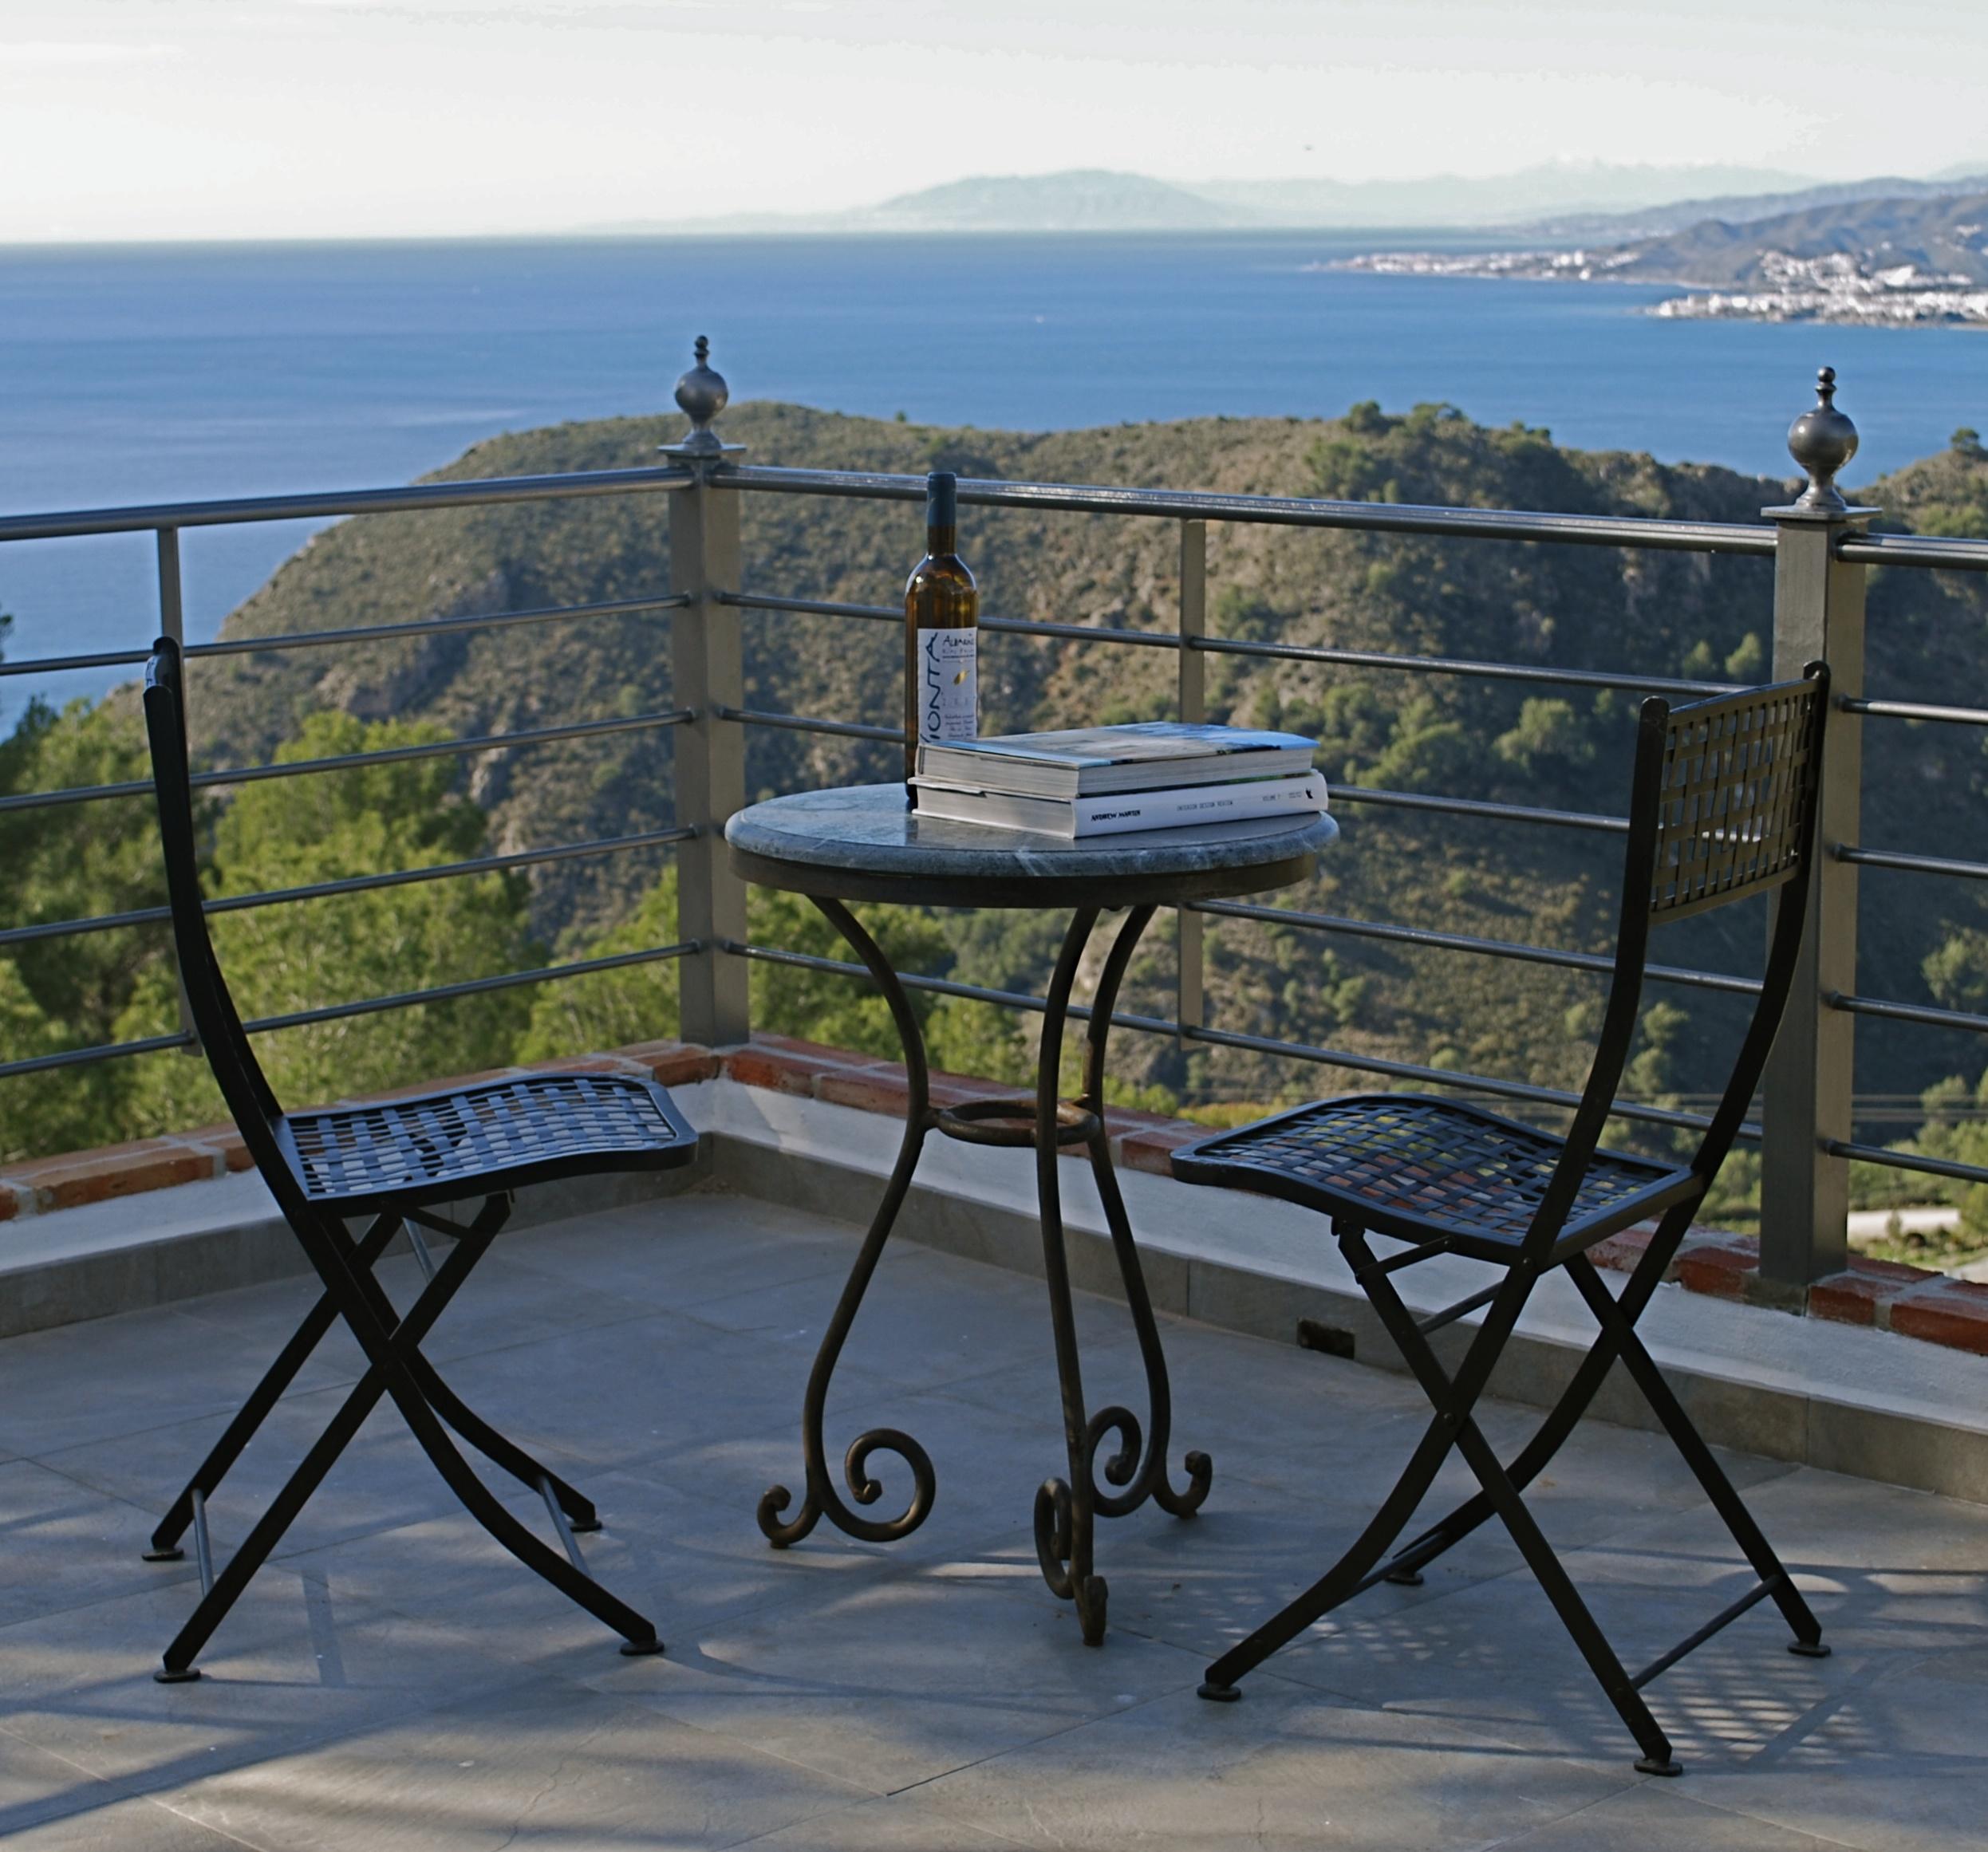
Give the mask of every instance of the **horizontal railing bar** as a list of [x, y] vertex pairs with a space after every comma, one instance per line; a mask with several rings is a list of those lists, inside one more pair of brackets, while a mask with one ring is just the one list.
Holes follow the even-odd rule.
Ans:
[[1988, 864], [1864, 849], [1855, 845], [1836, 845], [1832, 852], [1836, 860], [1843, 862], [1904, 872], [1970, 879], [1988, 879]]
[[1938, 1027], [1978, 1033], [1988, 1032], [1988, 1015], [1868, 998], [1836, 991], [1825, 992], [1824, 1001], [1830, 1007], [1848, 1013]]
[[1988, 1184], [1988, 1168], [1851, 1141], [1828, 1138], [1820, 1141], [1822, 1148], [1830, 1156], [1884, 1167], [1977, 1184]]
[[[1311, 1045], [1225, 1031], [1116, 1011], [1109, 1020], [1116, 1026], [1331, 1066], [1540, 1105], [1572, 1109], [1580, 1104], [1579, 1094], [1446, 1070], [1438, 1070]], [[898, 974], [898, 980], [907, 988], [1040, 1013], [1045, 1002], [1027, 995], [916, 975]], [[874, 983], [866, 967], [858, 963], [727, 940], [720, 942], [721, 950], [744, 958], [842, 975]], [[1700, 1131], [1710, 1125], [1710, 1117], [1617, 1101], [1610, 1116]], [[1091, 1008], [1072, 1003], [1068, 1011], [1074, 1019], [1089, 1019]], [[1761, 1129], [1751, 1123], [1741, 1126], [1739, 1137], [1757, 1141]]]
[[689, 593], [678, 593], [584, 604], [414, 621], [379, 625], [262, 636], [242, 636], [188, 646], [183, 653], [189, 657], [251, 654], [431, 634], [474, 631], [562, 620], [580, 620], [684, 607], [692, 602]]
[[[432, 867], [349, 877], [287, 889], [222, 897], [205, 901], [203, 912], [210, 916], [491, 872], [507, 872], [558, 861], [689, 840], [697, 833], [692, 826], [674, 826], [668, 829], [475, 858]], [[169, 921], [171, 908], [162, 905], [116, 914], [0, 930], [0, 948], [93, 932]]]
[[124, 650], [67, 656], [34, 657], [0, 662], [0, 678], [34, 673], [53, 673], [140, 665], [148, 660], [148, 650]]
[[694, 480], [690, 471], [673, 467], [435, 483], [392, 487], [131, 506], [0, 517], [0, 542], [191, 527], [325, 518], [683, 488]]
[[[430, 619], [276, 636], [227, 638], [187, 647], [183, 654], [191, 658], [278, 652], [297, 648], [364, 642], [419, 635], [491, 628], [562, 619], [588, 618], [682, 607], [692, 601], [688, 593], [672, 594], [511, 612]], [[32, 658], [0, 663], [0, 676], [139, 665], [148, 660], [148, 650], [132, 650], [77, 656]]]
[[1928, 569], [1988, 571], [1988, 543], [1935, 536], [1885, 534], [1847, 536], [1836, 544], [1836, 556], [1844, 562], [1875, 565], [1914, 566]]
[[805, 599], [755, 593], [739, 593], [721, 590], [716, 595], [718, 603], [742, 609], [804, 614], [850, 617], [869, 620], [902, 623], [904, 614], [901, 608], [835, 601]]
[[195, 1046], [195, 1038], [189, 1033], [179, 1032], [121, 1043], [97, 1046], [0, 1063], [0, 1080], [132, 1055]]
[[[1776, 545], [1773, 530], [1737, 524], [1304, 498], [961, 478], [958, 487], [961, 501], [979, 506], [1422, 534], [1772, 557]], [[714, 475], [717, 484], [750, 491], [878, 500], [923, 501], [926, 491], [923, 476], [747, 466], [723, 467]]]
[[[1457, 951], [1612, 975], [1615, 961], [1603, 955], [1572, 952], [1430, 930], [1240, 902], [1189, 902], [1189, 909], [1206, 914], [1295, 926], [1427, 948]], [[1643, 975], [1651, 979], [1740, 995], [1757, 995], [1762, 987], [1760, 980], [1690, 968], [1648, 964]]]
[[264, 1033], [476, 995], [499, 990], [690, 956], [703, 949], [701, 942], [692, 940], [668, 946], [508, 973], [425, 989], [252, 1020], [243, 1025], [250, 1033]]
[[[1710, 696], [1741, 691], [1743, 684], [1504, 664], [1485, 661], [1209, 637], [1187, 639], [1186, 647], [1210, 653], [1282, 660], [1312, 660], [1335, 664], [1694, 696]], [[1177, 634], [1118, 627], [982, 618], [980, 628], [1000, 632], [1054, 636], [1084, 641], [1104, 640], [1177, 651], [1183, 641]], [[901, 622], [902, 612], [891, 606], [781, 597], [768, 594], [721, 593], [720, 601], [742, 608]]]
[[903, 743], [904, 731], [864, 723], [850, 723], [759, 710], [715, 704], [711, 711], [719, 718], [741, 723], [781, 729]]
[[[664, 947], [582, 960], [248, 1021], [243, 1026], [250, 1033], [259, 1034], [535, 983], [691, 956], [704, 949], [701, 942], [694, 940]], [[0, 1079], [117, 1058], [198, 1046], [191, 1034], [179, 1033], [63, 1052], [0, 1064]]]
[[[673, 709], [648, 715], [571, 723], [491, 735], [476, 736], [302, 761], [282, 762], [237, 769], [210, 770], [194, 774], [190, 782], [196, 788], [227, 786], [363, 766], [492, 751], [625, 731], [674, 727], [695, 719], [693, 709]], [[136, 780], [116, 784], [0, 797], [0, 813], [149, 794], [153, 789], [151, 780]]]
[[1875, 716], [1988, 726], [1988, 709], [1966, 708], [1887, 700], [1872, 700], [1847, 696], [1839, 698], [1834, 704], [1842, 711]]
[[1333, 802], [1363, 803], [1451, 814], [1627, 834], [1629, 820], [1623, 818], [1348, 786], [1335, 786], [1331, 791]]
[[1345, 649], [1324, 646], [1274, 644], [1212, 637], [1192, 639], [1189, 647], [1209, 653], [1298, 660], [1497, 680], [1703, 697], [1740, 692], [1745, 685], [1487, 661]]

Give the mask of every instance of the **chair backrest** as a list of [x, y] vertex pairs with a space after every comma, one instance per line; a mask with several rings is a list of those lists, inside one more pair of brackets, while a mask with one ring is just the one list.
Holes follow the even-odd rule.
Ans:
[[282, 1200], [294, 1184], [274, 1133], [282, 1109], [253, 1053], [242, 1021], [225, 984], [207, 926], [199, 877], [197, 841], [186, 732], [180, 645], [163, 637], [155, 645], [146, 672], [144, 705], [176, 948], [187, 999], [206, 1058], [233, 1117], [260, 1171]]
[[1639, 719], [1614, 973], [1593, 1064], [1554, 1177], [1528, 1238], [1528, 1254], [1542, 1261], [1565, 1220], [1609, 1115], [1636, 1027], [1650, 928], [1778, 889], [1777, 912], [1761, 991], [1721, 1099], [1690, 1168], [1709, 1186], [1736, 1138], [1785, 1011], [1801, 946], [1813, 853], [1830, 685], [1827, 664], [1814, 662], [1799, 680], [1745, 690], [1673, 710], [1660, 696], [1646, 700]]
[[[1662, 758], [1655, 794], [1656, 827], [1650, 912], [1659, 923], [1690, 916], [1786, 881], [1801, 872], [1809, 853], [1816, 787], [1808, 771], [1821, 745], [1817, 719], [1826, 706], [1828, 672], [1819, 664], [1801, 681], [1744, 691], [1672, 711], [1659, 701], [1648, 722], [1663, 722]], [[1639, 784], [1636, 799], [1647, 802]]]

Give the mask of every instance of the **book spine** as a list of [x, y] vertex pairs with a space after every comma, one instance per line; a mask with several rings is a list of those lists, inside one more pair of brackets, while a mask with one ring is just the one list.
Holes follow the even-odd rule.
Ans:
[[1272, 815], [1319, 812], [1327, 809], [1327, 790], [1323, 776], [1315, 771], [1300, 777], [1211, 786], [1199, 786], [1079, 798], [1071, 805], [1075, 837], [1173, 827], [1196, 822], [1216, 822]]

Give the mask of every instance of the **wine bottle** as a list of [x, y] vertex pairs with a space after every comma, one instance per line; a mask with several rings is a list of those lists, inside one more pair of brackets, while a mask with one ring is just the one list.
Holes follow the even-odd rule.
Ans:
[[916, 770], [917, 747], [921, 742], [973, 739], [977, 734], [977, 592], [972, 575], [957, 554], [957, 481], [953, 473], [941, 471], [927, 477], [927, 551], [907, 581], [905, 598], [905, 764], [908, 805], [915, 808], [917, 794], [909, 782]]

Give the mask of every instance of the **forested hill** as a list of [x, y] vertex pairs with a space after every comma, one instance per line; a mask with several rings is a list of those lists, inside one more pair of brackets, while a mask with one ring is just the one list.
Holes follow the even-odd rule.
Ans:
[[[1380, 651], [1738, 680], [1766, 672], [1772, 573], [1766, 562], [1229, 526], [1210, 533], [1210, 587], [1218, 634]], [[1789, 486], [1720, 470], [1557, 447], [1544, 431], [1485, 428], [1442, 406], [1393, 417], [1363, 405], [1336, 422], [1215, 420], [1042, 435], [937, 429], [758, 404], [729, 413], [724, 431], [757, 462], [1450, 503], [1751, 522]], [[1635, 699], [1509, 681], [1219, 656], [1209, 663], [1212, 715], [1312, 734], [1335, 782], [1603, 810], [1621, 806]], [[429, 720], [469, 735], [670, 705], [666, 613], [204, 663], [194, 684], [199, 747], [224, 763], [263, 759], [314, 709]], [[314, 541], [229, 621], [235, 636], [625, 598], [668, 587], [668, 497], [656, 495], [351, 520]], [[1211, 989], [1217, 1023], [1421, 1061], [1574, 1082], [1598, 991], [1580, 975], [1226, 922], [1215, 935]], [[1345, 841], [1299, 906], [1547, 944], [1607, 944], [1617, 845], [1607, 837], [1347, 806]], [[991, 615], [1165, 629], [1176, 620], [1177, 528], [1168, 522], [968, 510], [961, 539]], [[506, 849], [624, 832], [671, 818], [668, 735], [634, 732], [473, 761], [470, 788]], [[744, 503], [746, 585], [787, 595], [890, 604], [921, 545], [917, 512], [906, 506], [749, 495]], [[1175, 660], [1170, 652], [989, 636], [983, 652], [984, 725], [989, 731], [1169, 714]], [[889, 624], [756, 614], [746, 618], [748, 706], [887, 723], [897, 714], [900, 640]], [[1870, 727], [1865, 841], [1988, 860], [1980, 742], [1972, 729], [1886, 723]], [[1980, 886], [1875, 876], [1866, 882], [1864, 989], [1978, 1007], [1988, 987]], [[1977, 700], [1985, 691], [1982, 589], [1956, 576], [1880, 571], [1872, 586], [1871, 687], [1887, 695]], [[570, 424], [480, 444], [442, 475], [476, 478], [645, 463], [681, 424], [661, 417]], [[629, 856], [540, 869], [533, 902], [536, 930], [574, 950], [629, 913], [660, 865]], [[1988, 465], [1963, 435], [1954, 449], [1868, 489], [1895, 524], [1988, 533]], [[889, 774], [890, 748], [758, 728], [747, 734], [751, 791]], [[1690, 1093], [1706, 1085], [1718, 1010], [1697, 991], [1655, 989], [1639, 1088]], [[1201, 1097], [1288, 1092], [1289, 1066], [1147, 1042], [1133, 1050], [1149, 1078]], [[1966, 1042], [1872, 1027], [1862, 1038], [1861, 1089], [1902, 1094], [1978, 1064]], [[955, 975], [1007, 985], [1039, 982], [1040, 932], [1020, 920], [948, 922]], [[1717, 917], [1657, 956], [1756, 966], [1759, 927]], [[1157, 942], [1141, 977], [1156, 1006], [1171, 953]]]

